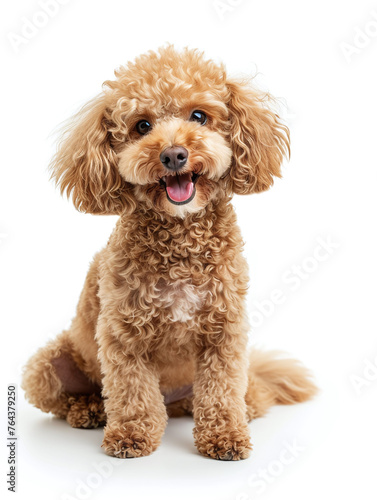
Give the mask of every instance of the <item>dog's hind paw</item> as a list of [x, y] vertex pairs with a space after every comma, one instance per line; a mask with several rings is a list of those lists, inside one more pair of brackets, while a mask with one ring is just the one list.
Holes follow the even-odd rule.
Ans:
[[75, 428], [84, 428], [89, 429], [104, 426], [106, 422], [106, 416], [104, 408], [104, 403], [101, 397], [94, 394], [92, 395], [81, 395], [68, 397], [69, 410], [66, 419], [71, 426]]

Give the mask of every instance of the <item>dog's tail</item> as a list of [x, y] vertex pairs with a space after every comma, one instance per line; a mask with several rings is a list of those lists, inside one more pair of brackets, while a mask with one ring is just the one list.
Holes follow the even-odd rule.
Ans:
[[310, 399], [316, 394], [318, 390], [311, 378], [310, 372], [301, 363], [296, 360], [282, 357], [280, 352], [276, 351], [269, 352], [265, 352], [257, 350], [253, 350], [250, 354], [249, 377], [248, 387], [246, 397], [248, 412], [250, 419], [256, 418], [264, 415], [269, 407], [278, 404], [293, 404], [306, 401]]

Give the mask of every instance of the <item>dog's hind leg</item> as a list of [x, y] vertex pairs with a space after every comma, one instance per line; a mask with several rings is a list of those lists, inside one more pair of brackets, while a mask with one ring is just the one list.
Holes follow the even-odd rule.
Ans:
[[28, 362], [24, 370], [22, 386], [30, 403], [45, 412], [50, 412], [56, 416], [67, 420], [72, 427], [79, 427], [90, 428], [105, 424], [105, 416], [100, 386], [94, 382], [79, 368], [80, 358], [74, 351], [72, 343], [69, 338], [69, 332], [64, 331], [55, 339], [39, 350]]

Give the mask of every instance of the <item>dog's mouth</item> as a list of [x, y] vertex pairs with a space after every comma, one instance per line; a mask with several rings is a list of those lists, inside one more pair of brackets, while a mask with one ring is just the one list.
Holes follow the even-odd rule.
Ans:
[[195, 185], [199, 175], [193, 172], [188, 172], [181, 174], [176, 174], [164, 176], [160, 181], [165, 188], [168, 200], [173, 204], [178, 205], [183, 205], [188, 203], [194, 199], [196, 192]]

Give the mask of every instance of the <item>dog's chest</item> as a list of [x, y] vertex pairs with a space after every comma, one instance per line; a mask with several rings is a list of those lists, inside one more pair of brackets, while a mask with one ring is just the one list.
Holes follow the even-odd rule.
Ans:
[[166, 314], [168, 319], [173, 322], [185, 322], [193, 319], [196, 313], [200, 310], [203, 305], [208, 292], [201, 287], [197, 287], [187, 280], [181, 281], [183, 280], [172, 281], [160, 278], [156, 285], [156, 300], [155, 304]]

